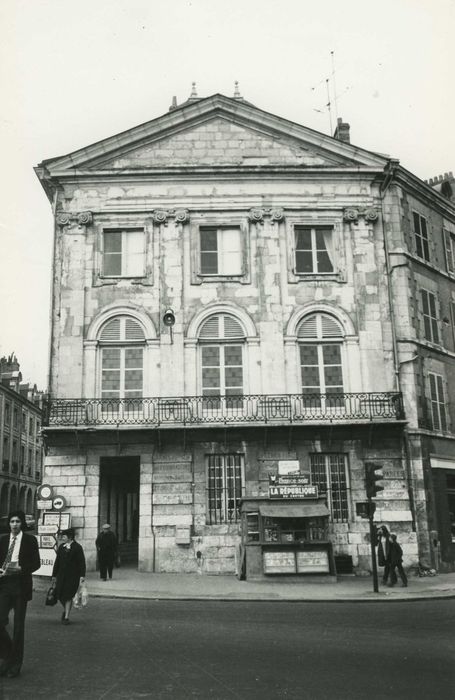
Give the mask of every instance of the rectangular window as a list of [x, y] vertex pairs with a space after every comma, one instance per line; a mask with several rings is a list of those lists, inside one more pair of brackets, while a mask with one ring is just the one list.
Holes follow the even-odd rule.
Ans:
[[32, 437], [33, 435], [33, 418], [31, 417], [29, 417], [29, 436]]
[[425, 218], [416, 212], [413, 212], [413, 218], [416, 252], [417, 256], [427, 261], [430, 261], [429, 242], [428, 235], [427, 222]]
[[200, 227], [200, 274], [210, 276], [211, 275], [224, 276], [238, 276], [243, 274], [241, 232], [240, 227]]
[[19, 424], [19, 413], [17, 408], [15, 406], [13, 413], [13, 426], [14, 430], [18, 430]]
[[110, 229], [103, 232], [103, 275], [110, 277], [140, 277], [144, 276], [144, 261], [145, 257], [144, 234], [142, 229], [119, 230]]
[[8, 427], [9, 427], [10, 423], [10, 405], [9, 403], [5, 403], [4, 408], [4, 425]]
[[2, 466], [4, 472], [9, 470], [10, 457], [9, 453], [10, 447], [9, 439], [6, 435], [3, 438], [3, 462]]
[[455, 234], [446, 230], [443, 230], [443, 235], [445, 240], [446, 258], [447, 271], [451, 274], [455, 274]]
[[129, 347], [121, 348], [111, 347], [102, 349], [101, 388], [102, 398], [133, 398], [142, 397], [143, 385], [143, 347]]
[[327, 499], [327, 503], [333, 522], [347, 522], [349, 518], [348, 493], [347, 470], [346, 456], [343, 454], [318, 454], [310, 454], [310, 463], [312, 484], [317, 485], [320, 495], [326, 495]]
[[22, 413], [21, 432], [24, 433], [26, 432], [27, 423], [26, 414], [27, 413], [23, 412]]
[[442, 376], [434, 373], [429, 373], [430, 405], [432, 421], [432, 426], [433, 430], [447, 432], [447, 423], [445, 402]]
[[322, 226], [318, 227], [300, 226], [295, 226], [295, 268], [296, 274], [325, 274], [334, 272], [333, 257], [333, 231], [332, 227]]
[[426, 290], [422, 289], [421, 292], [422, 306], [424, 326], [424, 338], [435, 343], [439, 343], [439, 336], [438, 319], [436, 303], [436, 295]]
[[208, 493], [208, 524], [231, 523], [239, 521], [239, 503], [243, 494], [244, 484], [243, 455], [235, 454], [218, 455], [207, 455], [208, 467], [207, 485]]

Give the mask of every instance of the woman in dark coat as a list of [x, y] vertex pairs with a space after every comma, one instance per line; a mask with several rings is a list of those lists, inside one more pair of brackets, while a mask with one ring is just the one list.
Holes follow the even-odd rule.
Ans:
[[62, 616], [62, 623], [66, 625], [69, 624], [69, 617], [72, 605], [72, 600], [78, 589], [81, 582], [85, 581], [86, 566], [84, 553], [82, 547], [74, 539], [75, 533], [73, 528], [61, 532], [62, 543], [57, 550], [57, 556], [54, 565], [52, 575], [52, 581], [56, 587], [56, 594], [64, 609]]

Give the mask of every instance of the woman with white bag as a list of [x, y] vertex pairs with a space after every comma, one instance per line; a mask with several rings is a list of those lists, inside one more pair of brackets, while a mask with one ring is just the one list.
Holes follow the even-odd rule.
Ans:
[[62, 615], [62, 624], [68, 625], [70, 613], [74, 597], [78, 591], [81, 584], [85, 582], [86, 565], [84, 553], [80, 544], [75, 541], [75, 532], [73, 528], [70, 528], [61, 532], [62, 543], [57, 550], [57, 556], [54, 565], [52, 575], [52, 581], [56, 587], [56, 594], [64, 609]]

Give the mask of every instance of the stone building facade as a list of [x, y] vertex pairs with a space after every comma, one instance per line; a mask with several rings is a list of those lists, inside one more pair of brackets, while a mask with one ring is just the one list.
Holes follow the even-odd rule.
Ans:
[[267, 495], [269, 476], [277, 473], [280, 463], [292, 460], [326, 498], [330, 513], [330, 537], [337, 555], [351, 555], [356, 573], [370, 570], [368, 523], [357, 514], [357, 504], [365, 501], [365, 463], [373, 461], [382, 467], [385, 488], [376, 500], [376, 519], [398, 533], [408, 567], [432, 553], [428, 510], [430, 497], [420, 447], [406, 427], [417, 422], [418, 389], [415, 368], [418, 308], [410, 312], [416, 295], [408, 277], [412, 231], [405, 240], [406, 198], [417, 189], [428, 202], [442, 197], [390, 159], [349, 144], [349, 126], [340, 121], [333, 138], [258, 109], [237, 95], [233, 98], [217, 95], [199, 100], [196, 95], [157, 119], [66, 156], [43, 161], [36, 169], [55, 214], [50, 392], [45, 431], [47, 450], [44, 479], [66, 498], [91, 568], [95, 566], [95, 538], [101, 523], [109, 519], [129, 557], [141, 571], [235, 573], [239, 538], [238, 508], [240, 497]]
[[41, 436], [43, 392], [38, 391], [36, 385], [23, 384], [19, 363], [14, 355], [0, 358], [0, 462], [1, 466], [0, 479], [0, 516], [5, 517], [11, 509], [19, 507], [29, 516], [35, 515], [35, 496], [37, 487], [41, 483], [43, 456], [43, 446]]

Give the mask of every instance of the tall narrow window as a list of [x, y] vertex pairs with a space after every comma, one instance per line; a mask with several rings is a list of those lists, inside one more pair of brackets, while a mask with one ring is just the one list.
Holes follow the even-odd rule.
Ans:
[[349, 517], [348, 494], [348, 489], [346, 457], [344, 454], [310, 454], [310, 463], [312, 483], [318, 487], [319, 495], [327, 495], [327, 502], [333, 522], [347, 522]]
[[[243, 358], [244, 332], [239, 322], [234, 317], [227, 314], [220, 314], [209, 317], [203, 324], [199, 332], [201, 372], [201, 385], [202, 395], [210, 399], [204, 404], [216, 408], [221, 405], [219, 397], [237, 397], [243, 395]], [[236, 401], [232, 399], [228, 405], [233, 405]]]
[[138, 277], [144, 275], [145, 260], [144, 231], [141, 229], [120, 230], [116, 229], [105, 229], [103, 233], [103, 275], [111, 277]]
[[431, 410], [432, 424], [433, 430], [441, 431], [445, 432], [447, 429], [447, 423], [445, 401], [442, 376], [434, 373], [429, 373], [430, 408]]
[[332, 246], [333, 248], [333, 229], [330, 227], [323, 227], [295, 226], [295, 270], [297, 274], [303, 274], [320, 273], [318, 274], [331, 273], [334, 271]]
[[143, 348], [145, 340], [144, 333], [139, 323], [128, 316], [122, 316], [111, 319], [103, 325], [99, 338], [101, 350], [101, 397], [106, 398], [129, 398], [142, 397], [143, 389]]
[[443, 230], [443, 234], [445, 242], [447, 271], [451, 274], [455, 274], [455, 233], [450, 232], [446, 230]]
[[413, 212], [413, 218], [415, 242], [417, 256], [427, 261], [430, 261], [429, 240], [428, 235], [427, 222], [425, 218], [416, 212]]
[[298, 328], [297, 333], [299, 344], [302, 394], [311, 397], [317, 405], [321, 405], [320, 399], [323, 394], [328, 406], [336, 404], [333, 395], [343, 393], [343, 378], [342, 355], [343, 332], [338, 322], [330, 315], [317, 313], [304, 318]]
[[437, 314], [436, 297], [434, 294], [426, 290], [422, 289], [421, 292], [422, 306], [424, 326], [424, 338], [435, 343], [439, 343], [438, 315]]
[[242, 256], [241, 233], [240, 227], [200, 227], [200, 275], [237, 276], [243, 274]]
[[243, 465], [243, 455], [236, 454], [216, 455], [208, 455], [208, 472], [207, 479], [208, 501], [208, 522], [212, 524], [237, 522], [239, 518], [239, 503], [243, 493], [244, 484]]

